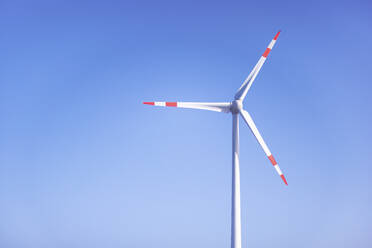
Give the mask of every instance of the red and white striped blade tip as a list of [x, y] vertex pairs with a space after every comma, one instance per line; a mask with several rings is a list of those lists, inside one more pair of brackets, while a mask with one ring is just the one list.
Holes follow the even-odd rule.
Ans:
[[268, 156], [269, 159], [272, 164], [277, 171], [280, 176], [285, 184], [288, 185], [288, 184], [286, 180], [284, 175], [280, 169], [275, 159], [272, 154]]
[[269, 45], [266, 49], [264, 53], [261, 55], [265, 58], [267, 58], [271, 50], [272, 50], [275, 43], [281, 31], [278, 31], [277, 33]]
[[143, 102], [143, 104], [152, 105], [158, 106], [169, 107], [177, 107], [178, 105], [178, 103], [176, 102]]

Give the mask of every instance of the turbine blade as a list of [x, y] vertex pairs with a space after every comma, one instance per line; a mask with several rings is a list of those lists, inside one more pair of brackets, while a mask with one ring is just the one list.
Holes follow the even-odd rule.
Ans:
[[244, 100], [245, 97], [252, 84], [260, 70], [266, 60], [266, 59], [268, 55], [272, 49], [281, 31], [279, 31], [275, 36], [268, 46], [255, 66], [249, 75], [238, 90], [236, 94], [235, 95], [235, 100]]
[[288, 185], [288, 184], [284, 176], [277, 163], [266, 144], [258, 130], [256, 126], [248, 112], [242, 109], [240, 112], [240, 113], [244, 120], [250, 128], [256, 139], [263, 149], [265, 153], [276, 170], [279, 175], [282, 179], [285, 184]]
[[171, 107], [185, 108], [198, 109], [214, 111], [219, 112], [223, 112], [227, 113], [230, 112], [230, 107], [231, 103], [227, 102], [215, 102], [217, 103], [209, 102], [143, 102], [143, 104], [158, 106]]

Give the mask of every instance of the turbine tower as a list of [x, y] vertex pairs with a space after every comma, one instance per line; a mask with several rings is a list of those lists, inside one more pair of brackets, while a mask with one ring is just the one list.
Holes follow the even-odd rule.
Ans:
[[183, 108], [200, 109], [220, 112], [231, 113], [233, 122], [232, 131], [232, 203], [231, 236], [231, 248], [241, 248], [241, 220], [240, 187], [239, 149], [239, 114], [249, 127], [255, 137], [279, 175], [287, 186], [288, 185], [286, 180], [276, 161], [259, 132], [249, 113], [243, 109], [243, 101], [245, 98], [247, 93], [273, 47], [280, 33], [280, 30], [270, 43], [255, 66], [236, 93], [233, 102], [143, 102], [144, 104], [158, 106], [162, 106]]

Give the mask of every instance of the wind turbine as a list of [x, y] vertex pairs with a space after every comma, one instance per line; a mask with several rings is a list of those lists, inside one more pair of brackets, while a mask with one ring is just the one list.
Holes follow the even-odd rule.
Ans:
[[233, 102], [143, 102], [143, 104], [158, 106], [162, 106], [183, 108], [200, 109], [220, 112], [231, 113], [233, 118], [232, 145], [232, 209], [231, 232], [231, 248], [241, 248], [241, 218], [240, 195], [240, 180], [239, 157], [239, 113], [249, 127], [268, 158], [285, 184], [288, 185], [286, 180], [276, 161], [273, 156], [262, 137], [249, 113], [243, 109], [243, 101], [247, 93], [273, 47], [280, 33], [280, 30], [270, 43], [255, 66], [236, 93]]

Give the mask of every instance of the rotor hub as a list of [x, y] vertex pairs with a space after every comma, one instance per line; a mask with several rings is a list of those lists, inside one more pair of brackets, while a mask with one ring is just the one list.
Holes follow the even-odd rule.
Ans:
[[235, 100], [231, 102], [231, 106], [230, 108], [232, 113], [239, 113], [240, 111], [241, 109], [242, 111], [243, 105], [241, 100]]

